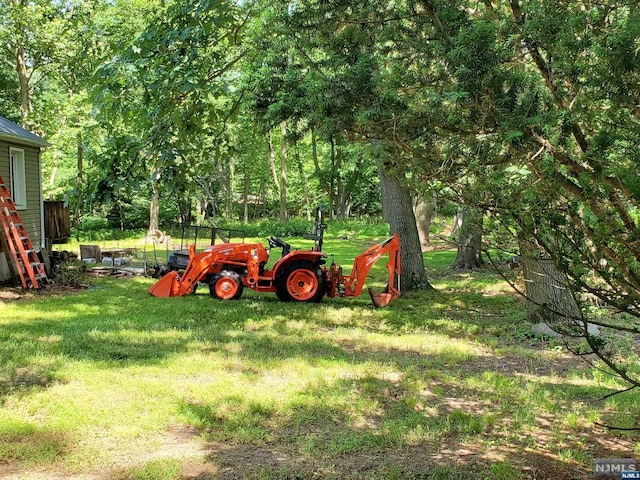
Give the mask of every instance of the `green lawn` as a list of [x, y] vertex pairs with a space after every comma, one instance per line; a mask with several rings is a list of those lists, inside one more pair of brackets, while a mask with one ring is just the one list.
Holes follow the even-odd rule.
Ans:
[[[598, 399], [620, 387], [603, 373], [590, 369], [550, 340], [530, 338], [522, 302], [499, 277], [489, 271], [456, 273], [447, 269], [456, 252], [444, 250], [424, 254], [435, 292], [411, 293], [383, 309], [375, 310], [366, 294], [356, 299], [325, 299], [317, 305], [279, 303], [275, 296], [246, 291], [241, 301], [215, 302], [203, 288], [190, 297], [159, 299], [146, 293], [154, 281], [147, 278], [97, 280], [90, 289], [25, 295], [20, 300], [0, 300], [0, 478], [31, 479], [308, 479], [459, 479], [592, 478], [591, 462], [594, 457], [640, 457], [640, 436], [628, 432], [608, 431], [594, 425], [593, 421], [634, 422], [640, 403], [634, 394], [618, 395], [605, 402]], [[324, 248], [349, 270], [352, 258], [375, 240], [349, 241], [330, 240]], [[384, 262], [379, 263], [372, 284], [383, 285]]]

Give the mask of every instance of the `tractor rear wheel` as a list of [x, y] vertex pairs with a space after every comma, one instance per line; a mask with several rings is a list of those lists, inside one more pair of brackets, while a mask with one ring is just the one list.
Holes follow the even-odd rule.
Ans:
[[209, 288], [211, 297], [223, 300], [236, 300], [240, 298], [242, 294], [244, 285], [241, 282], [240, 277], [236, 272], [228, 271], [222, 271], [221, 273], [214, 276], [209, 283]]
[[300, 260], [296, 261], [292, 261], [281, 268], [276, 275], [275, 284], [277, 297], [282, 301], [313, 302], [320, 302], [325, 293], [325, 280], [321, 269], [312, 262], [305, 260]]

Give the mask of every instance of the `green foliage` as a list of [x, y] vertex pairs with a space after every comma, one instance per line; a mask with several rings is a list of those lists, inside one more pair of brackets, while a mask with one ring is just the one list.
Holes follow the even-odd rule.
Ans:
[[81, 229], [86, 232], [91, 231], [105, 230], [108, 229], [109, 223], [107, 218], [103, 217], [97, 217], [88, 215], [83, 217], [81, 223]]
[[[245, 231], [248, 237], [266, 237], [270, 236], [291, 237], [301, 237], [312, 232], [314, 221], [310, 221], [300, 218], [293, 218], [284, 223], [281, 223], [274, 219], [267, 219], [260, 221], [251, 222], [247, 225], [237, 223], [221, 222], [218, 227], [236, 229]], [[327, 220], [327, 229], [325, 233], [325, 237], [338, 237], [358, 235], [361, 236], [373, 236], [380, 237], [389, 235], [389, 228], [387, 224], [373, 221], [357, 220]]]
[[106, 188], [95, 191], [118, 192], [117, 183], [123, 179], [141, 184], [151, 178], [155, 189], [161, 186], [165, 196], [173, 195], [175, 201], [180, 201], [185, 192], [195, 192], [199, 184], [207, 191], [200, 182], [212, 183], [230, 173], [225, 165], [231, 152], [224, 130], [224, 121], [232, 116], [236, 107], [231, 94], [228, 72], [240, 56], [238, 39], [240, 18], [237, 5], [232, 2], [184, 2], [168, 4], [166, 10], [161, 9], [124, 53], [98, 69], [95, 102], [102, 107], [101, 119], [111, 138], [112, 150], [96, 158], [102, 165], [102, 181]]
[[288, 219], [284, 224], [275, 219], [265, 219], [261, 221], [253, 222], [247, 225], [230, 223], [225, 222], [221, 225], [225, 228], [232, 228], [242, 230], [246, 232], [248, 237], [266, 237], [270, 236], [283, 237], [301, 237], [306, 233], [310, 233], [313, 227], [313, 222], [300, 218]]
[[17, 99], [17, 93], [19, 89], [18, 82], [15, 73], [9, 66], [8, 59], [4, 56], [6, 53], [4, 49], [0, 51], [0, 111], [4, 117], [16, 123], [20, 123], [20, 117]]
[[125, 199], [119, 199], [119, 201], [112, 205], [107, 214], [108, 227], [113, 229], [128, 230], [141, 230], [147, 228], [149, 221], [149, 201], [138, 196], [132, 196], [130, 201], [124, 202]]

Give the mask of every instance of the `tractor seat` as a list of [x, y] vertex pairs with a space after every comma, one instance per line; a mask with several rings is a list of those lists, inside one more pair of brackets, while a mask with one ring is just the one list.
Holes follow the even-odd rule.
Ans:
[[291, 248], [290, 244], [289, 244], [280, 238], [278, 237], [270, 237], [268, 240], [270, 246], [273, 247], [281, 247], [282, 249], [282, 254], [281, 256], [283, 257], [290, 253], [291, 249]]

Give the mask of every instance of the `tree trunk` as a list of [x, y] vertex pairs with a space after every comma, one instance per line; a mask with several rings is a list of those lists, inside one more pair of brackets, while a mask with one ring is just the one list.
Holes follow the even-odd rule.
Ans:
[[349, 194], [346, 190], [343, 180], [342, 172], [344, 164], [344, 147], [343, 149], [344, 140], [342, 136], [339, 135], [335, 153], [335, 162], [332, 167], [332, 175], [335, 179], [334, 206], [337, 218], [340, 219], [345, 219], [347, 199]]
[[310, 198], [308, 185], [305, 173], [303, 164], [301, 159], [297, 142], [296, 143], [295, 154], [296, 162], [305, 200], [305, 207], [307, 220], [310, 221], [312, 220], [312, 213], [311, 215], [312, 208], [310, 204], [311, 202]]
[[420, 194], [415, 206], [414, 211], [417, 223], [417, 227], [421, 245], [424, 247], [430, 246], [430, 227], [435, 207], [433, 197], [427, 201], [424, 194]]
[[[60, 149], [54, 148], [52, 154], [52, 169], [51, 174], [49, 180], [49, 185], [52, 189], [55, 185], [55, 184], [59, 167]], [[59, 126], [55, 136], [60, 136], [62, 131], [66, 128], [66, 118], [61, 116]], [[78, 138], [81, 139], [81, 133], [78, 133]], [[81, 146], [81, 142], [77, 144]]]
[[157, 243], [163, 243], [165, 239], [163, 234], [159, 228], [159, 196], [160, 174], [155, 166], [151, 170], [151, 195], [149, 219], [149, 225], [147, 233], [148, 238]]
[[409, 189], [396, 176], [386, 171], [382, 156], [384, 153], [379, 145], [374, 144], [374, 152], [377, 156], [378, 172], [381, 184], [383, 212], [385, 221], [389, 223], [392, 234], [398, 233], [400, 239], [402, 272], [401, 277], [401, 285], [403, 291], [432, 288], [427, 278], [417, 229], [412, 200]]
[[[203, 225], [205, 220], [206, 212], [206, 206], [202, 200], [196, 202], [195, 211], [196, 225]], [[180, 215], [181, 219], [180, 223], [184, 226], [191, 224], [186, 219], [187, 217], [185, 213], [184, 206], [184, 201], [179, 202]]]
[[319, 163], [317, 149], [317, 142], [315, 134], [315, 130], [312, 129], [311, 133], [312, 135], [311, 139], [312, 145], [312, 158], [316, 175], [319, 177], [321, 173], [321, 169]]
[[76, 179], [77, 189], [79, 193], [76, 206], [75, 217], [75, 221], [76, 225], [80, 225], [80, 216], [82, 200], [83, 192], [83, 169], [84, 171], [83, 161], [82, 135], [80, 131], [77, 136], [77, 177]]
[[287, 127], [286, 120], [281, 121], [281, 159], [280, 182], [280, 206], [279, 219], [281, 223], [286, 222], [287, 218], [287, 144], [286, 146], [287, 138]]
[[480, 223], [482, 218], [475, 215], [465, 208], [461, 213], [462, 222], [459, 230], [458, 247], [457, 256], [453, 266], [457, 270], [468, 270], [478, 268], [485, 265], [481, 255], [482, 237]]
[[77, 181], [80, 186], [83, 182], [83, 140], [82, 133], [78, 132], [76, 140], [77, 140]]
[[336, 154], [336, 146], [334, 138], [332, 137], [330, 142], [331, 150], [331, 167], [329, 173], [329, 178], [327, 184], [327, 188], [329, 199], [329, 208], [328, 210], [330, 219], [334, 220], [335, 216], [335, 176]]
[[59, 156], [59, 150], [57, 149], [53, 151], [52, 156], [52, 169], [49, 180], [49, 187], [52, 188], [54, 187], [57, 174], [59, 166], [58, 160]]
[[349, 218], [352, 205], [352, 197], [351, 195], [360, 179], [362, 166], [364, 162], [364, 152], [361, 150], [353, 172], [350, 176], [346, 178], [344, 183], [341, 181], [339, 185], [337, 201], [338, 209], [340, 217], [345, 219]]
[[150, 215], [149, 226], [147, 236], [153, 238], [161, 237], [159, 227], [159, 198], [157, 181], [153, 180], [152, 193], [150, 205]]
[[244, 181], [244, 185], [243, 202], [244, 206], [243, 217], [243, 222], [246, 226], [249, 222], [249, 206], [248, 202], [250, 182], [250, 174], [245, 170]]
[[235, 175], [234, 169], [230, 161], [226, 163], [224, 178], [225, 204], [225, 216], [228, 220], [233, 217], [233, 193], [234, 173]]
[[261, 216], [266, 216], [267, 212], [266, 204], [267, 205], [266, 199], [265, 186], [265, 180], [261, 178], [260, 183], [258, 198], [258, 203], [254, 209], [254, 218]]
[[16, 68], [18, 75], [20, 87], [20, 103], [21, 125], [22, 127], [27, 128], [27, 121], [32, 109], [31, 100], [31, 85], [30, 87], [31, 76], [28, 69], [25, 50], [19, 46], [15, 48]]
[[266, 135], [267, 140], [269, 149], [269, 163], [273, 179], [274, 186], [279, 195], [279, 182], [278, 177], [275, 160], [275, 151], [272, 136], [269, 130]]
[[525, 284], [525, 291], [527, 303], [527, 318], [534, 323], [543, 322], [559, 333], [571, 335], [579, 335], [578, 326], [582, 316], [581, 311], [570, 289], [566, 276], [557, 270], [551, 258], [540, 250], [532, 243], [520, 238], [519, 243], [521, 262]]
[[460, 231], [461, 230], [464, 218], [464, 212], [465, 211], [461, 210], [454, 216], [450, 234], [448, 234], [452, 237], [459, 235]]
[[[191, 200], [187, 194], [177, 200], [180, 218], [180, 225], [188, 225], [192, 223]], [[207, 201], [205, 197], [201, 197], [196, 200], [196, 207], [195, 205], [196, 212], [195, 221], [197, 225], [202, 225], [206, 216]]]

